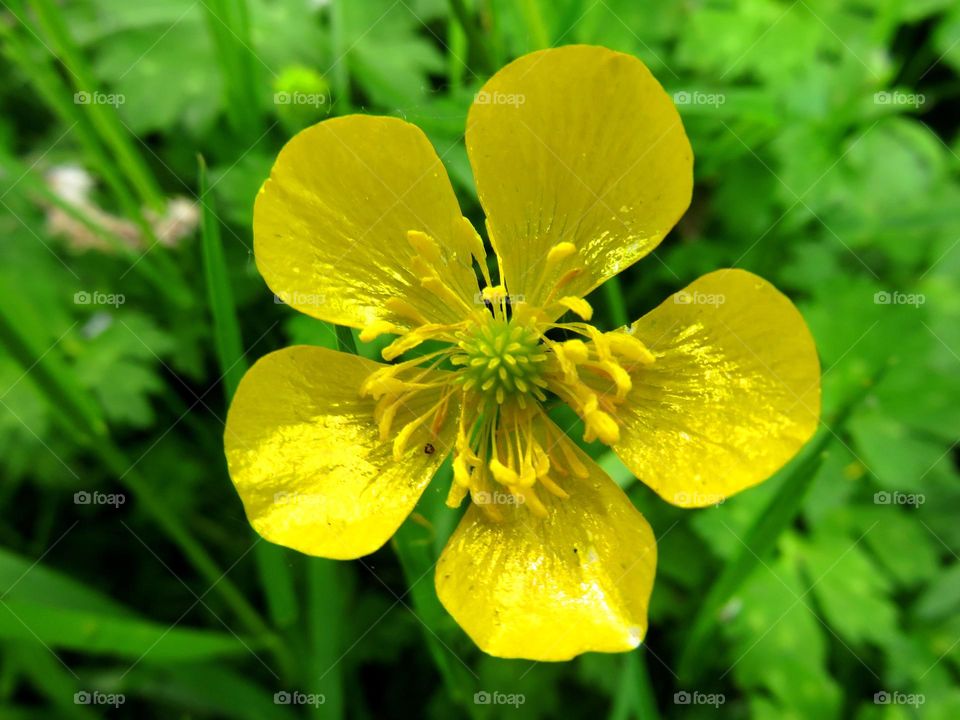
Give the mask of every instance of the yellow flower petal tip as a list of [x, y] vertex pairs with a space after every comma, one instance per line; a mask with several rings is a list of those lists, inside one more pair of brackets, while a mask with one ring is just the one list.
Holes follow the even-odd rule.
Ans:
[[620, 652], [638, 647], [647, 630], [647, 609], [656, 567], [656, 543], [649, 525], [614, 482], [588, 457], [568, 440], [560, 440], [586, 471], [586, 478], [568, 478], [569, 500], [546, 493], [539, 494], [546, 511], [544, 517], [532, 516], [523, 506], [503, 504], [503, 517], [494, 520], [478, 502], [470, 506], [436, 566], [435, 583], [440, 601], [482, 650], [497, 657], [552, 661], [567, 660], [584, 652]]
[[294, 308], [323, 320], [359, 329], [362, 342], [394, 336], [381, 353], [388, 365], [315, 347], [297, 346], [265, 356], [243, 378], [227, 416], [225, 439], [228, 467], [251, 523], [266, 539], [313, 555], [350, 559], [378, 550], [408, 515], [443, 460], [453, 454], [453, 477], [445, 503], [469, 506], [438, 562], [435, 580], [439, 600], [482, 650], [499, 657], [562, 661], [587, 651], [612, 652], [634, 649], [644, 638], [656, 564], [656, 545], [651, 527], [612, 480], [548, 418], [543, 403], [558, 398], [582, 418], [585, 438], [609, 444], [633, 472], [669, 502], [689, 508], [711, 504], [761, 481], [789, 460], [818, 427], [820, 402], [819, 366], [810, 333], [790, 301], [760, 278], [735, 269], [705, 275], [629, 327], [603, 333], [590, 324], [594, 310], [583, 296], [657, 247], [687, 208], [692, 192], [692, 153], [679, 116], [668, 95], [638, 59], [600, 47], [571, 46], [530, 53], [505, 67], [484, 84], [469, 112], [465, 141], [496, 262], [488, 262], [484, 241], [461, 211], [440, 160], [422, 131], [400, 119], [353, 115], [327, 120], [296, 135], [282, 150], [255, 203], [254, 244], [257, 265], [272, 290]]
[[623, 433], [615, 451], [629, 468], [667, 501], [686, 508], [718, 504], [725, 498], [766, 479], [789, 461], [816, 431], [820, 416], [820, 365], [814, 341], [802, 317], [790, 300], [762, 278], [742, 270], [732, 269], [708, 273], [632, 325], [632, 335], [658, 354], [655, 362], [635, 377], [621, 415]]

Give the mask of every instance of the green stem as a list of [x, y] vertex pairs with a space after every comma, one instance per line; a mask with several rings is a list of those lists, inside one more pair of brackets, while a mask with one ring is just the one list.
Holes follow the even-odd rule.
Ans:
[[332, 0], [328, 6], [330, 47], [332, 56], [328, 64], [333, 95], [332, 104], [336, 114], [343, 115], [349, 113], [351, 108], [349, 93], [348, 60], [347, 56], [349, 50], [346, 44], [346, 32], [343, 5], [344, 0]]
[[630, 322], [625, 302], [619, 277], [615, 276], [608, 279], [602, 286], [604, 296], [612, 325], [616, 328], [627, 326]]
[[343, 675], [340, 626], [344, 611], [340, 588], [343, 584], [340, 576], [343, 569], [334, 561], [321, 558], [308, 558], [307, 564], [308, 624], [311, 683], [324, 698], [324, 718], [339, 719], [344, 716]]
[[453, 15], [466, 33], [471, 51], [471, 59], [474, 59], [481, 73], [488, 74], [492, 73], [495, 68], [492, 55], [484, 34], [477, 19], [470, 11], [463, 0], [448, 0]]
[[337, 325], [336, 332], [338, 347], [340, 351], [356, 355], [357, 351], [356, 341], [351, 328], [345, 326]]
[[[228, 274], [219, 221], [215, 213], [214, 199], [208, 196], [209, 188], [207, 168], [201, 155], [198, 159], [198, 185], [203, 212], [201, 231], [204, 269], [211, 312], [214, 338], [226, 402], [230, 403], [248, 366], [243, 348], [238, 318]], [[289, 550], [264, 542], [257, 542], [254, 552], [261, 584], [266, 598], [268, 610], [275, 627], [286, 628], [295, 622], [298, 612], [292, 572], [289, 565], [290, 555]]]
[[200, 204], [203, 209], [201, 231], [204, 270], [207, 282], [207, 291], [212, 315], [214, 342], [221, 372], [225, 395], [228, 403], [234, 394], [247, 368], [233, 296], [228, 276], [219, 223], [213, 207], [213, 198], [206, 197], [209, 189], [207, 170], [203, 157], [198, 155]]

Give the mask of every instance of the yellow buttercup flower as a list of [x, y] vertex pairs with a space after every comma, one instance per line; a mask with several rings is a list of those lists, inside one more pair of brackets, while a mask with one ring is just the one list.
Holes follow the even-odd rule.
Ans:
[[652, 251], [690, 205], [693, 155], [675, 107], [645, 66], [634, 57], [597, 47], [570, 46], [522, 56], [489, 79], [469, 111], [465, 140], [498, 269], [492, 278], [482, 238], [462, 214], [440, 159], [420, 129], [399, 119], [354, 115], [325, 121], [298, 134], [285, 146], [256, 201], [254, 225], [256, 263], [271, 289], [305, 314], [361, 330], [361, 340], [396, 335], [382, 354], [388, 365], [316, 347], [296, 346], [262, 357], [243, 378], [229, 413], [225, 441], [230, 472], [252, 524], [265, 539], [314, 555], [347, 559], [380, 549], [407, 516], [445, 457], [454, 456], [448, 505], [471, 502], [436, 567], [436, 590], [445, 607], [483, 651], [499, 656], [561, 661], [585, 652], [634, 649], [644, 638], [657, 549], [650, 526], [613, 481], [546, 416], [543, 402], [559, 398], [583, 418], [584, 438], [608, 444], [634, 474], [669, 502], [686, 507], [706, 506], [764, 480], [791, 458], [818, 426], [820, 398], [819, 364], [810, 333], [791, 302], [763, 279], [742, 270], [721, 270], [702, 277], [626, 328], [604, 333], [592, 326], [588, 292]]

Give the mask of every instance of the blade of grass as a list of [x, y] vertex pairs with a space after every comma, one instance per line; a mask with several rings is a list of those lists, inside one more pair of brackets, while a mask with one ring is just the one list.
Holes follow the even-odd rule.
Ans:
[[68, 128], [67, 133], [76, 136], [86, 155], [86, 160], [91, 169], [105, 181], [117, 202], [131, 218], [137, 218], [141, 224], [146, 224], [136, 200], [102, 146], [88, 118], [72, 100], [72, 94], [58, 73], [52, 69], [45, 49], [36, 42], [38, 52], [32, 52], [13, 28], [0, 24], [0, 36], [4, 40], [3, 49], [8, 58], [15, 64], [33, 85], [43, 100]]
[[623, 655], [620, 681], [609, 718], [611, 720], [627, 720], [632, 717], [644, 720], [658, 720], [659, 716], [645, 659], [645, 648], [641, 647], [636, 650]]
[[357, 351], [356, 341], [353, 334], [353, 330], [349, 327], [337, 325], [336, 332], [338, 347], [340, 351], [356, 355]]
[[[145, 246], [149, 249], [155, 247], [159, 242], [139, 203], [124, 179], [116, 170], [114, 161], [102, 145], [88, 117], [72, 99], [73, 95], [58, 73], [53, 70], [49, 60], [49, 53], [30, 35], [36, 46], [32, 54], [17, 32], [0, 23], [0, 37], [4, 40], [3, 51], [21, 70], [37, 90], [40, 96], [67, 127], [64, 135], [75, 135], [84, 151], [86, 163], [96, 176], [104, 181], [124, 215], [136, 223], [142, 234]], [[156, 266], [165, 276], [171, 288], [185, 289], [182, 271], [165, 253], [155, 255]], [[193, 300], [188, 291], [184, 291], [184, 296], [178, 306], [182, 309], [188, 308]], [[137, 257], [136, 266], [144, 261], [146, 253], [141, 253]], [[191, 302], [186, 302], [185, 297], [191, 297]]]
[[[116, 161], [143, 204], [159, 212], [164, 209], [163, 196], [155, 179], [132, 141], [115, 108], [98, 102], [89, 102], [83, 106], [105, 146], [114, 153]], [[72, 77], [75, 91], [91, 93], [98, 91], [97, 83], [82, 54], [73, 39], [57, 5], [51, 0], [34, 0], [31, 5], [51, 46]], [[26, 17], [19, 16], [20, 22], [25, 23]]]
[[207, 197], [209, 188], [207, 168], [203, 157], [198, 155], [200, 204], [202, 208], [201, 231], [204, 269], [206, 280], [208, 298], [212, 315], [215, 345], [227, 402], [231, 399], [247, 369], [233, 296], [228, 277], [219, 224], [213, 208], [214, 198]]
[[[152, 666], [143, 662], [125, 673], [121, 682], [117, 683], [118, 689], [128, 695], [135, 695], [143, 702], [160, 708], [169, 703], [171, 698], [181, 699], [179, 718], [228, 718], [232, 720], [294, 720], [304, 717], [297, 706], [279, 704], [274, 701], [274, 693], [286, 689], [261, 685], [241, 669], [233, 670], [224, 663], [181, 663]], [[103, 671], [104, 679], [112, 679], [110, 671]]]
[[456, 16], [451, 16], [448, 27], [447, 38], [447, 43], [449, 50], [447, 54], [447, 66], [448, 80], [452, 94], [456, 94], [463, 85], [464, 74], [466, 69], [461, 59], [466, 57], [468, 49], [466, 32]]
[[307, 558], [308, 627], [311, 688], [324, 696], [324, 717], [335, 719], [344, 717], [343, 668], [340, 662], [342, 644], [339, 630], [344, 611], [342, 592], [341, 568], [337, 562], [321, 558]]
[[[243, 349], [237, 313], [229, 280], [218, 219], [215, 213], [214, 197], [208, 197], [209, 187], [207, 167], [202, 156], [198, 156], [199, 189], [202, 212], [201, 233], [204, 270], [212, 320], [215, 344], [226, 400], [229, 404], [248, 366]], [[277, 628], [289, 627], [298, 615], [293, 576], [290, 567], [290, 551], [267, 542], [257, 542], [254, 551], [260, 578], [272, 622]]]
[[335, 113], [341, 115], [348, 114], [351, 110], [351, 105], [349, 89], [348, 59], [349, 49], [346, 43], [346, 36], [344, 12], [343, 5], [346, 0], [332, 0], [328, 6], [329, 18], [329, 32], [331, 57], [328, 64], [332, 93], [332, 106]]
[[820, 431], [815, 440], [793, 464], [777, 493], [759, 513], [743, 539], [742, 547], [736, 556], [723, 567], [701, 604], [681, 654], [678, 673], [683, 682], [695, 683], [703, 672], [706, 659], [711, 656], [707, 646], [715, 630], [720, 611], [759, 565], [772, 553], [781, 534], [794, 520], [800, 511], [804, 497], [824, 459], [825, 452], [832, 444], [852, 411], [881, 378], [884, 370], [880, 370], [869, 385], [846, 402], [838, 411], [830, 424]]
[[256, 139], [261, 131], [261, 99], [257, 92], [257, 83], [251, 47], [248, 10], [246, 0], [207, 0], [202, 3], [207, 22], [207, 27], [215, 48], [225, 89], [226, 112], [229, 123], [242, 142], [251, 142]]
[[[490, 47], [487, 42], [486, 35], [480, 25], [479, 21], [467, 7], [464, 0], [449, 0], [451, 12], [465, 32], [469, 42], [471, 65], [476, 64], [477, 75], [491, 74], [497, 65]], [[489, 12], [493, 12], [492, 7]]]
[[0, 613], [0, 639], [28, 641], [38, 639], [50, 648], [72, 650], [91, 655], [104, 655], [137, 661], [142, 658], [149, 662], [194, 661], [215, 658], [247, 656], [250, 640], [243, 640], [231, 633], [176, 627], [135, 617], [121, 617], [46, 605], [4, 601], [4, 609]]
[[550, 46], [550, 41], [541, 11], [537, 0], [521, 0], [520, 6], [529, 37], [528, 47], [530, 51], [539, 50]]
[[6, 349], [9, 355], [29, 373], [30, 378], [59, 414], [66, 419], [77, 436], [106, 437], [107, 427], [98, 405], [74, 383], [69, 380], [69, 371], [58, 353], [54, 351], [44, 353], [33, 348], [28, 338], [30, 333], [18, 330], [17, 319], [30, 316], [16, 312], [17, 299], [15, 296], [0, 304], [0, 342]]
[[11, 661], [18, 665], [35, 688], [42, 693], [59, 712], [61, 717], [82, 720], [93, 720], [99, 716], [90, 711], [85, 705], [77, 704], [74, 699], [75, 693], [93, 688], [81, 687], [80, 682], [56, 657], [33, 638], [21, 641], [8, 641], [7, 646], [13, 651]]

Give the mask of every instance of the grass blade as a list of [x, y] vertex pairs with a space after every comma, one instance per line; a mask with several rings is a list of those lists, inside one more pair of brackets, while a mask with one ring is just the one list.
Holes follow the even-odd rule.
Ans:
[[233, 0], [229, 3], [222, 0], [209, 0], [202, 4], [207, 20], [207, 27], [215, 48], [226, 92], [225, 101], [228, 121], [240, 140], [246, 143], [254, 141], [261, 131], [261, 100], [257, 91], [258, 86], [252, 54], [248, 12], [246, 0]]
[[641, 648], [623, 655], [621, 677], [609, 718], [613, 720], [628, 720], [628, 718], [640, 718], [644, 720], [658, 720], [659, 718], [653, 690], [645, 660], [645, 648]]
[[213, 319], [214, 339], [226, 397], [229, 402], [247, 368], [233, 296], [228, 276], [218, 220], [213, 207], [213, 198], [208, 196], [209, 184], [206, 164], [202, 157], [198, 157], [200, 204], [202, 208], [201, 230], [204, 267], [209, 302]]
[[341, 661], [341, 638], [339, 630], [344, 611], [341, 588], [343, 584], [340, 576], [343, 569], [336, 561], [319, 558], [308, 558], [307, 565], [308, 622], [310, 675], [312, 680], [311, 691], [324, 695], [324, 716], [334, 719], [344, 717], [343, 668]]
[[[227, 403], [231, 400], [248, 366], [243, 349], [239, 322], [228, 275], [219, 222], [215, 212], [214, 201], [209, 194], [209, 183], [206, 163], [201, 155], [198, 159], [200, 204], [202, 208], [201, 228], [204, 270], [212, 318], [216, 350]], [[293, 576], [290, 568], [291, 554], [287, 549], [265, 542], [258, 542], [254, 550], [260, 578], [271, 619], [276, 628], [292, 626], [298, 615]]]
[[[114, 108], [97, 102], [91, 102], [83, 106], [93, 126], [99, 134], [103, 144], [111, 150], [130, 184], [143, 203], [157, 211], [162, 211], [164, 207], [163, 196], [155, 179], [137, 149]], [[74, 90], [79, 93], [97, 91], [97, 84], [82, 54], [71, 36], [58, 7], [52, 0], [35, 0], [32, 5], [41, 26], [61, 61], [67, 68], [73, 80]], [[25, 18], [21, 17], [20, 21], [25, 23]]]
[[75, 650], [86, 654], [115, 656], [137, 661], [142, 657], [145, 662], [160, 662], [200, 660], [218, 657], [246, 655], [250, 641], [243, 641], [231, 634], [169, 626], [139, 618], [119, 617], [33, 603], [5, 602], [0, 613], [0, 637], [4, 640], [41, 641], [52, 649]]

